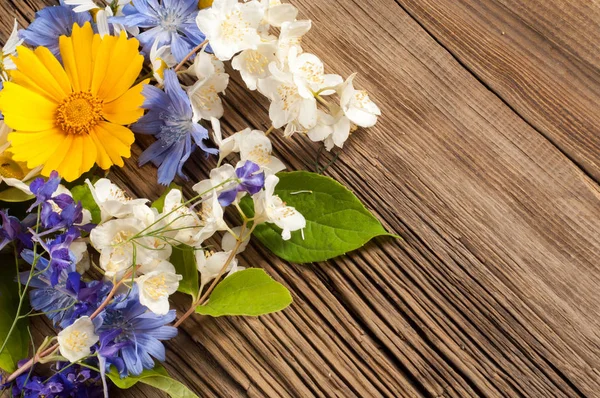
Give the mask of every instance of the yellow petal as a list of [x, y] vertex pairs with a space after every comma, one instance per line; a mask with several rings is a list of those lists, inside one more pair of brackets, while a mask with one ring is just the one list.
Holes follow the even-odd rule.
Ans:
[[72, 92], [72, 87], [67, 75], [63, 67], [55, 56], [45, 47], [39, 46], [34, 51], [38, 58], [44, 65], [49, 72], [56, 80], [59, 85], [66, 96]]
[[134, 134], [128, 128], [108, 122], [102, 122], [94, 127], [94, 130], [98, 139], [101, 143], [112, 163], [120, 167], [124, 166], [123, 158], [130, 158], [130, 148], [134, 141]]
[[9, 135], [9, 139], [11, 142], [11, 146], [9, 150], [13, 153], [13, 159], [25, 162], [27, 162], [27, 167], [31, 169], [43, 164], [47, 161], [62, 144], [65, 139], [65, 135], [59, 128], [36, 133], [26, 132], [14, 132]]
[[79, 86], [81, 91], [89, 91], [91, 86], [92, 73], [93, 69], [92, 62], [92, 47], [94, 34], [90, 23], [86, 23], [83, 27], [80, 27], [76, 24], [74, 25], [71, 39], [75, 57], [77, 72], [79, 79]]
[[89, 135], [85, 134], [82, 136], [83, 142], [83, 150], [81, 172], [82, 174], [87, 172], [93, 167], [96, 162], [97, 155], [97, 151], [96, 146], [92, 138]]
[[[139, 52], [139, 42], [135, 39], [127, 39], [126, 35], [123, 31], [111, 51], [106, 74], [98, 90], [98, 97], [102, 99], [106, 102], [110, 102], [123, 95], [135, 82], [141, 71], [144, 60], [143, 56]], [[96, 62], [102, 62], [99, 58]]]
[[[55, 102], [61, 102], [70, 92], [70, 84], [64, 82], [64, 72], [55, 58], [47, 49], [42, 49], [35, 52], [23, 46], [17, 47], [18, 57], [13, 58], [17, 68], [15, 72], [11, 74], [15, 83], [20, 84], [42, 95]], [[46, 63], [53, 69], [48, 71]], [[58, 79], [62, 80], [59, 83]]]
[[113, 164], [105, 149], [103, 144], [97, 134], [95, 130], [90, 131], [90, 136], [94, 143], [96, 147], [97, 153], [96, 158], [96, 162], [98, 166], [107, 171]]
[[12, 82], [6, 82], [3, 89], [0, 93], [0, 110], [4, 114], [5, 122], [8, 126], [15, 130], [28, 131], [33, 132], [47, 130], [51, 129], [55, 127], [55, 116], [58, 105], [45, 97], [26, 88], [20, 86]]
[[83, 152], [83, 139], [81, 135], [73, 135], [71, 147], [67, 155], [63, 159], [59, 166], [56, 169], [62, 178], [69, 182], [73, 181], [81, 175]]
[[140, 107], [143, 105], [144, 99], [142, 92], [144, 85], [148, 84], [150, 80], [146, 80], [128, 90], [124, 95], [109, 103], [105, 104], [103, 111], [104, 117], [109, 121], [118, 124], [125, 125], [135, 123], [144, 113], [144, 109]]
[[104, 81], [108, 68], [113, 50], [117, 42], [118, 38], [113, 36], [105, 36], [99, 43], [94, 54], [94, 68], [91, 91], [93, 95], [98, 95], [98, 91]]
[[71, 134], [67, 134], [61, 146], [50, 156], [48, 160], [45, 164], [43, 169], [41, 173], [44, 176], [50, 176], [50, 173], [55, 170], [60, 172], [58, 169], [59, 165], [64, 161], [65, 157], [70, 156], [71, 148], [74, 136]]

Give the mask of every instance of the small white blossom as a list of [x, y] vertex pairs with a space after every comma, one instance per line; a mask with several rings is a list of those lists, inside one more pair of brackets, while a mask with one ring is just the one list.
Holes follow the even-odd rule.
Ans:
[[74, 255], [76, 260], [76, 271], [81, 274], [83, 274], [89, 270], [91, 263], [87, 243], [82, 239], [78, 239], [71, 244], [69, 248]]
[[0, 81], [8, 81], [9, 77], [8, 76], [7, 71], [16, 69], [16, 66], [10, 57], [12, 56], [16, 56], [16, 48], [23, 43], [23, 39], [19, 39], [18, 28], [18, 24], [15, 18], [13, 30], [10, 35], [1, 51], [0, 56]]
[[273, 62], [269, 66], [272, 76], [259, 81], [258, 87], [260, 92], [271, 100], [269, 115], [274, 127], [279, 128], [296, 121], [306, 129], [309, 129], [315, 126], [317, 122], [317, 103], [315, 97], [306, 98], [301, 95], [296, 84], [292, 73], [279, 70]]
[[272, 155], [272, 144], [270, 139], [266, 136], [264, 132], [258, 130], [254, 130], [239, 136], [239, 143], [240, 157], [242, 162], [250, 161], [255, 163], [269, 174], [274, 174], [285, 169], [286, 168], [282, 161]]
[[183, 201], [183, 196], [181, 191], [177, 189], [173, 189], [165, 196], [163, 211], [161, 218], [164, 218], [165, 230], [164, 235], [173, 240], [175, 245], [181, 244], [185, 244], [189, 246], [194, 246], [199, 243], [194, 238], [200, 232], [202, 225], [201, 221], [196, 213], [190, 209], [187, 205], [182, 205]]
[[261, 38], [257, 30], [263, 18], [263, 9], [261, 5], [258, 1], [254, 0], [239, 4], [238, 0], [215, 0], [210, 8], [199, 11], [196, 21], [199, 28], [206, 36], [215, 54], [220, 60], [225, 61], [230, 60], [236, 53], [248, 49], [256, 49], [257, 45], [261, 42]]
[[325, 74], [324, 69], [324, 64], [318, 57], [313, 54], [306, 53], [298, 55], [296, 48], [292, 48], [289, 55], [288, 60], [290, 70], [293, 75], [293, 79], [297, 86], [300, 95], [305, 98], [311, 98], [318, 94], [321, 95], [330, 95], [336, 92], [335, 88], [344, 82], [341, 76], [333, 74]]
[[[145, 205], [139, 205], [133, 209], [132, 217], [111, 220], [93, 229], [90, 234], [91, 245], [100, 253], [100, 267], [105, 270], [105, 276], [109, 278], [119, 277], [127, 270], [135, 265], [144, 265], [149, 264], [156, 260], [165, 260], [169, 258], [172, 251], [172, 247], [156, 236], [147, 236], [150, 231], [160, 229], [159, 225], [153, 225], [158, 215], [155, 213], [155, 209], [151, 209]], [[141, 233], [147, 229], [146, 233]]]
[[213, 136], [215, 144], [218, 146], [220, 159], [219, 160], [219, 164], [228, 156], [232, 153], [239, 153], [239, 136], [251, 131], [250, 129], [246, 129], [240, 132], [238, 132], [224, 139], [223, 140], [222, 132], [219, 120], [216, 118], [211, 118], [211, 122], [213, 130]]
[[274, 175], [269, 175], [265, 181], [265, 189], [254, 196], [255, 222], [260, 223], [266, 222], [273, 223], [282, 229], [282, 238], [288, 241], [291, 237], [291, 232], [303, 229], [306, 225], [306, 221], [303, 215], [298, 212], [295, 208], [286, 205], [279, 196], [274, 194], [275, 188], [279, 181], [278, 177]]
[[[235, 254], [241, 254], [247, 247], [250, 241], [251, 236], [246, 229], [244, 236], [239, 236], [242, 232], [242, 227], [235, 227], [228, 231], [223, 235], [221, 246], [222, 250], [230, 252], [233, 251], [237, 243], [238, 238], [242, 238], [244, 239]], [[236, 235], [235, 236], [231, 233], [232, 232]]]
[[99, 9], [100, 7], [93, 1], [95, 0], [63, 0], [66, 5], [74, 6], [73, 11], [77, 13], [89, 11], [95, 9]]
[[[201, 290], [211, 281], [215, 279], [219, 274], [232, 254], [232, 251], [220, 252], [213, 253], [200, 250], [196, 252], [196, 260], [197, 268], [201, 275]], [[229, 272], [230, 274], [239, 270], [238, 265], [238, 260], [234, 257], [229, 263], [225, 272]]]
[[147, 203], [148, 199], [132, 199], [128, 197], [124, 191], [107, 179], [104, 178], [99, 180], [93, 185], [88, 179], [86, 182], [90, 189], [94, 199], [101, 211], [101, 221], [104, 222], [114, 217], [119, 218], [126, 217], [131, 215], [135, 206]]
[[179, 286], [179, 282], [184, 278], [182, 276], [172, 272], [173, 266], [164, 260], [159, 267], [155, 270], [137, 278], [136, 281], [139, 288], [139, 295], [140, 303], [145, 306], [154, 313], [160, 315], [164, 315], [168, 313], [170, 308], [169, 303], [169, 296], [176, 292]]
[[258, 45], [256, 49], [245, 50], [233, 58], [232, 63], [232, 67], [236, 70], [240, 71], [242, 78], [247, 86], [251, 90], [256, 90], [259, 79], [265, 79], [270, 75], [269, 64], [276, 61], [276, 46], [272, 43], [264, 43]]
[[92, 321], [89, 317], [85, 316], [78, 319], [71, 325], [60, 332], [57, 337], [60, 353], [64, 357], [73, 363], [78, 361], [88, 356], [91, 352], [91, 347], [95, 345], [99, 340], [99, 336], [95, 332], [95, 328]]
[[324, 142], [325, 147], [329, 152], [335, 146], [342, 148], [344, 144], [349, 137], [351, 128], [351, 122], [340, 109], [333, 115], [328, 114], [320, 110], [318, 112], [318, 121], [316, 126], [307, 132], [308, 137], [315, 142]]
[[288, 22], [284, 22], [281, 27], [281, 30], [277, 44], [277, 49], [276, 54], [281, 64], [287, 64], [287, 59], [292, 49], [296, 50], [298, 54], [302, 53], [302, 49], [301, 45], [303, 36], [311, 29], [313, 23], [309, 20], [299, 20], [301, 21]]
[[340, 96], [340, 103], [343, 111], [350, 121], [359, 126], [366, 128], [374, 126], [377, 121], [377, 117], [381, 115], [381, 112], [379, 108], [375, 103], [371, 101], [367, 92], [362, 90], [360, 91], [356, 90], [353, 85], [353, 81], [357, 74], [352, 74], [338, 89]]
[[218, 60], [212, 55], [203, 51], [196, 55], [193, 66], [187, 71], [193, 73], [198, 80], [191, 86], [186, 89], [191, 102], [193, 110], [193, 121], [197, 122], [203, 119], [209, 120], [214, 117], [219, 118], [223, 116], [224, 111], [222, 101], [219, 95], [225, 91], [229, 82], [229, 75], [224, 72], [224, 67], [222, 62]]
[[290, 4], [284, 4], [279, 0], [262, 0], [261, 5], [263, 8], [264, 17], [263, 18], [263, 23], [277, 27], [281, 27], [283, 23], [295, 21], [298, 14], [298, 9]]
[[150, 54], [150, 61], [152, 66], [154, 79], [160, 84], [163, 84], [164, 80], [164, 72], [166, 69], [173, 68], [177, 63], [173, 55], [172, 54], [170, 46], [166, 46], [158, 47], [159, 41], [155, 41], [151, 49]]

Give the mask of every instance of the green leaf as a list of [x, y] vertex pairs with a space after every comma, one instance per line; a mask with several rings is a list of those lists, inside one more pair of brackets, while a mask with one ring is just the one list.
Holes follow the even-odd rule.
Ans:
[[195, 301], [199, 290], [198, 270], [196, 265], [195, 252], [192, 247], [185, 245], [174, 247], [170, 260], [170, 262], [175, 266], [177, 274], [183, 275], [183, 279], [180, 282], [178, 291], [192, 296]]
[[33, 195], [29, 195], [17, 188], [13, 187], [9, 187], [0, 192], [0, 201], [9, 202], [9, 203], [24, 202], [33, 199], [34, 197]]
[[[16, 268], [14, 264], [15, 258], [11, 255], [2, 255], [0, 258], [1, 267], [0, 268], [0, 347], [3, 345], [15, 317], [19, 301], [18, 288], [16, 280]], [[3, 351], [0, 355], [0, 368], [9, 373], [13, 372], [16, 368], [17, 362], [28, 357], [30, 340], [27, 329], [28, 322], [28, 318], [24, 318], [17, 322], [16, 327], [13, 331]], [[28, 310], [22, 309], [22, 314]]]
[[291, 294], [284, 286], [272, 279], [264, 270], [254, 268], [237, 272], [225, 279], [217, 285], [206, 304], [195, 309], [197, 313], [214, 317], [227, 316], [257, 316], [264, 315], [282, 310], [289, 306], [292, 302]]
[[82, 205], [85, 209], [89, 210], [92, 216], [92, 222], [96, 224], [100, 223], [101, 219], [101, 210], [94, 199], [91, 191], [88, 185], [84, 183], [84, 184], [76, 186], [71, 189], [71, 193], [75, 201], [80, 201]]
[[171, 183], [165, 190], [161, 196], [155, 201], [152, 203], [151, 207], [155, 208], [160, 212], [162, 212], [164, 207], [164, 203], [166, 196], [172, 191], [170, 190], [176, 189], [181, 190], [181, 186], [178, 185], [174, 183]]
[[184, 385], [170, 377], [163, 365], [157, 364], [153, 370], [145, 370], [138, 376], [131, 376], [121, 379], [117, 371], [113, 367], [107, 375], [116, 386], [121, 389], [128, 389], [140, 382], [157, 388], [167, 393], [172, 397], [177, 398], [198, 398], [196, 394], [195, 394]]
[[[262, 224], [257, 227], [254, 234], [265, 246], [282, 259], [296, 263], [306, 263], [324, 261], [357, 249], [363, 246], [374, 237], [387, 235], [391, 236], [380, 223], [364, 206], [352, 192], [331, 178], [317, 174], [304, 171], [278, 173], [280, 180], [275, 192], [288, 205], [297, 209], [305, 218], [307, 223], [303, 239], [301, 231], [293, 232], [291, 240], [285, 241], [281, 238], [281, 230], [273, 224]], [[241, 205], [244, 211], [251, 216], [254, 214], [251, 198], [244, 198]]]

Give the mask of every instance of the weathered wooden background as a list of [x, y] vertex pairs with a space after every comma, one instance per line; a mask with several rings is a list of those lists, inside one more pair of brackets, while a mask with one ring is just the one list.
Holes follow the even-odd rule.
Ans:
[[[169, 344], [167, 369], [202, 397], [357, 396], [529, 396], [533, 397], [600, 396], [600, 2], [596, 0], [339, 0], [333, 1], [291, 0], [316, 25], [305, 41], [306, 48], [324, 59], [329, 70], [345, 75], [359, 70], [359, 82], [381, 106], [384, 115], [376, 129], [358, 132], [328, 174], [350, 187], [402, 241], [376, 240], [364, 249], [328, 263], [303, 266], [285, 264], [255, 244], [243, 256], [243, 265], [262, 267], [292, 290], [296, 303], [282, 314], [254, 319], [214, 319], [197, 317], [185, 323], [179, 336]], [[268, 128], [266, 101], [243, 90], [236, 75], [227, 93], [225, 123], [229, 133], [245, 127]], [[134, 195], [155, 198], [160, 192], [153, 167], [137, 168], [135, 158], [152, 140], [140, 140], [128, 165], [112, 175]], [[314, 169], [315, 145], [300, 137], [275, 139], [278, 154], [294, 169]], [[33, 18], [34, 10], [56, 2], [49, 0], [0, 0], [0, 24], [4, 41], [15, 17], [24, 26]], [[197, 180], [202, 179], [213, 162], [196, 155], [186, 171]], [[154, 390], [133, 389], [122, 396], [158, 396]], [[177, 309], [186, 309], [187, 300], [178, 298]]]

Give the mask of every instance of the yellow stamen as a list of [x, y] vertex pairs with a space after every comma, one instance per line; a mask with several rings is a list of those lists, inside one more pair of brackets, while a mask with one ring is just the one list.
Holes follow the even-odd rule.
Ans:
[[79, 134], [88, 133], [97, 123], [103, 119], [102, 114], [103, 102], [88, 92], [76, 92], [68, 96], [58, 107], [56, 120], [61, 128], [66, 132], [70, 134]]

